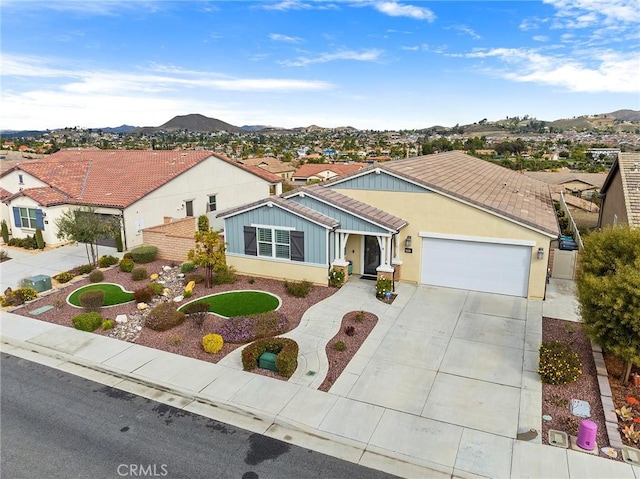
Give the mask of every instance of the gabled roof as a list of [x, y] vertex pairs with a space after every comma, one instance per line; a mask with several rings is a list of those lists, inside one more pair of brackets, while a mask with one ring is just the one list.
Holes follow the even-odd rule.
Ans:
[[406, 221], [391, 214], [355, 199], [347, 196], [335, 190], [316, 185], [299, 188], [290, 194], [282, 195], [288, 198], [295, 196], [306, 195], [354, 215], [392, 231], [396, 232], [406, 225]]
[[21, 170], [49, 185], [57, 194], [50, 192], [46, 194], [38, 188], [34, 193], [25, 188], [21, 193], [28, 196], [38, 194], [40, 204], [47, 206], [60, 203], [60, 195], [65, 196], [63, 203], [113, 207], [126, 207], [167, 183], [196, 165], [212, 157], [219, 159], [272, 183], [280, 182], [282, 179], [256, 167], [247, 167], [208, 151], [192, 150], [178, 151], [156, 150], [127, 150], [70, 149], [58, 151], [46, 158], [21, 163], [1, 175], [4, 176], [14, 170]]
[[70, 203], [71, 199], [69, 196], [62, 193], [54, 188], [48, 186], [28, 188], [21, 190], [14, 194], [12, 194], [8, 197], [3, 199], [3, 201], [9, 201], [22, 196], [30, 198], [42, 206], [51, 206]]
[[289, 163], [284, 162], [276, 158], [270, 157], [257, 157], [255, 158], [250, 158], [240, 161], [240, 163], [246, 166], [255, 166], [260, 168], [273, 174], [283, 173], [288, 172], [295, 171], [295, 167], [289, 162]]
[[602, 188], [602, 193], [606, 193], [617, 171], [619, 170], [622, 182], [623, 193], [629, 226], [636, 227], [640, 227], [640, 153], [634, 152], [624, 153], [620, 152], [613, 164]]
[[314, 210], [284, 198], [274, 196], [266, 198], [247, 204], [220, 212], [215, 217], [226, 218], [262, 207], [271, 205], [283, 209], [321, 225], [329, 229], [333, 229], [339, 226], [339, 222]]
[[294, 174], [293, 178], [305, 179], [317, 175], [322, 172], [329, 171], [337, 175], [345, 175], [357, 171], [367, 165], [363, 163], [344, 163], [322, 164], [314, 164], [308, 163], [299, 167]]
[[448, 152], [416, 157], [372, 165], [357, 172], [328, 182], [326, 186], [342, 182], [349, 178], [370, 173], [378, 169], [434, 191], [489, 211], [555, 237], [559, 234], [557, 219], [550, 192], [549, 185], [514, 171], [457, 151]]
[[601, 188], [607, 176], [605, 173], [587, 173], [565, 172], [532, 172], [526, 171], [525, 175], [549, 184], [558, 185], [563, 185], [572, 182], [580, 182], [593, 187]]

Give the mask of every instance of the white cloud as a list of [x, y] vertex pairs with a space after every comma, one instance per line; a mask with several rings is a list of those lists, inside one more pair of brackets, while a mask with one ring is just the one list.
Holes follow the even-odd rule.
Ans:
[[294, 66], [292, 67], [306, 66], [312, 64], [325, 63], [334, 61], [347, 60], [371, 62], [378, 61], [383, 51], [378, 50], [367, 50], [360, 52], [349, 50], [343, 50], [335, 53], [324, 53], [312, 58], [304, 57], [299, 57], [294, 60], [279, 62], [285, 66]]
[[137, 0], [133, 2], [129, 0], [93, 0], [89, 1], [85, 0], [44, 1], [34, 0], [2, 0], [2, 7], [5, 11], [14, 7], [18, 11], [23, 12], [30, 9], [39, 11], [48, 10], [52, 10], [80, 16], [119, 16], [124, 14], [129, 11], [140, 10], [150, 13], [156, 12], [169, 6], [168, 2], [153, 0]]
[[402, 50], [411, 51], [429, 51], [429, 45], [427, 44], [420, 44], [422, 45], [406, 46], [402, 46], [401, 48]]
[[560, 56], [546, 56], [534, 50], [526, 49], [496, 48], [462, 55], [467, 58], [496, 59], [504, 63], [504, 67], [484, 67], [487, 71], [497, 76], [517, 82], [527, 82], [562, 87], [574, 92], [600, 93], [604, 92], [619, 93], [638, 93], [637, 79], [640, 74], [640, 67], [636, 53], [628, 53], [609, 51], [597, 51], [589, 52], [588, 59], [569, 58]]
[[475, 40], [478, 40], [482, 38], [481, 36], [476, 33], [473, 29], [465, 25], [456, 25], [458, 26], [449, 27], [448, 29], [456, 30], [466, 34], [468, 35]]
[[601, 21], [606, 24], [627, 24], [640, 22], [640, 11], [637, 0], [543, 0], [544, 3], [551, 5], [557, 10], [557, 17], [567, 28], [586, 28], [596, 25]]
[[431, 22], [435, 20], [436, 16], [429, 8], [403, 4], [393, 1], [383, 1], [381, 2], [373, 2], [371, 5], [378, 11], [386, 15], [397, 17], [406, 17], [418, 20], [425, 20]]
[[269, 35], [269, 39], [280, 42], [293, 43], [298, 43], [302, 42], [302, 39], [298, 37], [292, 37], [287, 35], [281, 34], [276, 34], [274, 33]]
[[537, 42], [547, 42], [549, 39], [550, 38], [544, 35], [534, 35], [531, 39]]

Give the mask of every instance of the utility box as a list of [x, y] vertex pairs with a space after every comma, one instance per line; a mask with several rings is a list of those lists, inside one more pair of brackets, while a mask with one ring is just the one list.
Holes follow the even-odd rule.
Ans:
[[34, 275], [36, 276], [29, 277], [23, 280], [22, 287], [29, 287], [34, 289], [39, 293], [53, 289], [52, 288], [51, 277], [44, 275]]
[[347, 271], [349, 276], [351, 276], [353, 273], [353, 263], [350, 259], [348, 262], [348, 266]]
[[265, 352], [259, 358], [258, 364], [259, 368], [265, 369], [273, 371], [276, 371], [276, 354]]

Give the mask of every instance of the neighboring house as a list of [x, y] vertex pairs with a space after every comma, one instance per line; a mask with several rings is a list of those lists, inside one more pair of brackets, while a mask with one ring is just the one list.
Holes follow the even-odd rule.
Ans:
[[607, 176], [605, 173], [585, 173], [563, 172], [532, 172], [526, 171], [525, 175], [547, 183], [552, 186], [552, 192], [563, 192], [567, 195], [571, 195], [588, 199], [599, 192], [603, 185]]
[[290, 180], [296, 170], [291, 162], [284, 162], [276, 158], [266, 157], [262, 158], [250, 158], [239, 161], [244, 165], [258, 167], [280, 177], [285, 180]]
[[598, 227], [622, 225], [628, 225], [632, 227], [640, 227], [640, 153], [619, 153], [618, 157], [614, 162], [601, 189], [601, 203]]
[[350, 263], [354, 274], [392, 277], [396, 280], [541, 299], [545, 293], [550, 242], [560, 236], [557, 220], [548, 185], [513, 171], [459, 152], [448, 152], [372, 165], [325, 183], [300, 188], [277, 197], [267, 198], [219, 213], [224, 220], [228, 263], [244, 274], [300, 280], [305, 279], [325, 285], [330, 267], [345, 269]]
[[[270, 188], [280, 192], [282, 179], [256, 167], [246, 167], [214, 153], [206, 151], [92, 150], [71, 149], [60, 151], [42, 160], [25, 161], [0, 175], [0, 186], [11, 194], [1, 199], [8, 209], [3, 210], [4, 218], [12, 227], [12, 237], [22, 238], [33, 234], [38, 226], [42, 231], [45, 242], [50, 245], [60, 243], [54, 221], [70, 209], [82, 206], [92, 206], [101, 214], [120, 217], [125, 250], [142, 243], [141, 229], [162, 223], [165, 216], [178, 217], [197, 216], [208, 213], [213, 228], [222, 228], [222, 221], [215, 218], [216, 211], [270, 196]], [[113, 243], [113, 239], [108, 239], [105, 244]]]
[[333, 178], [355, 172], [367, 165], [364, 163], [345, 163], [323, 164], [314, 164], [308, 163], [299, 167], [293, 175], [292, 179], [294, 183], [300, 184], [304, 184], [308, 182], [321, 182], [329, 180]]

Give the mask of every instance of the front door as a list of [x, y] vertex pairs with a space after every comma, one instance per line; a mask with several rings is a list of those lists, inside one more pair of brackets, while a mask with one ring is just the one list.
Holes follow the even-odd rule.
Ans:
[[381, 254], [379, 244], [377, 238], [374, 236], [365, 236], [364, 243], [364, 262], [363, 273], [366, 275], [378, 275], [376, 270], [380, 265]]

